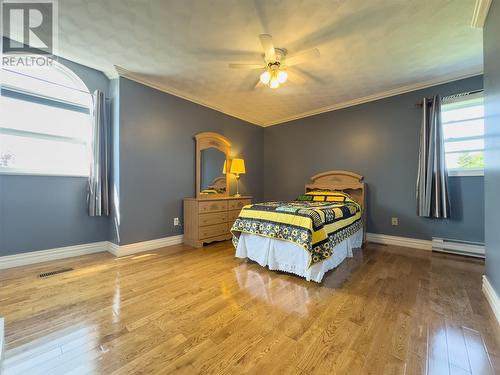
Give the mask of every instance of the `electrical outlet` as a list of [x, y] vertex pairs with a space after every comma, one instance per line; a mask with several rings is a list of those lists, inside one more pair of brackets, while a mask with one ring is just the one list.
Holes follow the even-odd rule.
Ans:
[[398, 226], [399, 224], [399, 218], [397, 217], [393, 217], [392, 216], [391, 221], [392, 226]]
[[180, 224], [179, 217], [178, 219], [177, 217], [173, 219], [174, 225], [175, 226], [179, 226]]

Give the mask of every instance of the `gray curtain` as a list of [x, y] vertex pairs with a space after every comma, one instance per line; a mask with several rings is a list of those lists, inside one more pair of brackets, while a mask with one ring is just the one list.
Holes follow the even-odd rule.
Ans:
[[416, 196], [417, 202], [417, 212], [418, 216], [437, 218], [449, 218], [450, 214], [450, 208], [446, 164], [445, 166], [444, 143], [442, 130], [441, 113], [441, 100], [438, 94], [434, 98], [430, 99], [424, 98], [422, 106], [422, 121], [420, 135], [419, 162], [418, 170]]
[[103, 91], [95, 90], [93, 100], [94, 104], [92, 118], [91, 164], [90, 173], [88, 183], [88, 194], [87, 199], [89, 216], [109, 216], [109, 193], [108, 189], [109, 181], [109, 155], [108, 122], [106, 106], [106, 101]]

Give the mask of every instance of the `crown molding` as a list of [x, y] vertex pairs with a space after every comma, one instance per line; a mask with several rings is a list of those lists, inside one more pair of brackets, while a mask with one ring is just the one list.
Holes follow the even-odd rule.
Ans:
[[290, 116], [264, 124], [263, 126], [266, 127], [276, 125], [295, 120], [341, 109], [366, 103], [390, 97], [439, 85], [451, 82], [476, 76], [483, 74], [482, 69], [476, 69], [449, 76], [443, 77], [437, 79], [415, 83], [390, 90], [377, 93], [367, 96], [324, 107]]
[[493, 0], [476, 0], [476, 2], [471, 23], [471, 27], [476, 28], [480, 28], [480, 29], [484, 28], [485, 23], [492, 1]]
[[227, 111], [215, 105], [208, 103], [204, 100], [165, 85], [156, 83], [143, 77], [139, 74], [131, 72], [119, 66], [115, 65], [115, 69], [119, 77], [126, 78], [152, 88], [192, 102], [225, 114], [239, 119], [251, 124], [263, 127], [273, 126], [291, 121], [341, 109], [382, 99], [422, 89], [463, 79], [472, 77], [483, 74], [482, 69], [475, 69], [444, 77], [437, 79], [415, 83], [415, 84], [408, 85], [362, 97], [329, 106], [323, 107], [278, 119], [270, 122], [263, 122], [252, 119], [242, 115]]
[[249, 123], [253, 125], [264, 126], [264, 124], [260, 122], [242, 115], [227, 111], [222, 108], [208, 102], [191, 94], [186, 93], [163, 84], [156, 83], [143, 77], [139, 74], [129, 71], [119, 66], [114, 66], [118, 76], [140, 83], [144, 85], [169, 94], [214, 110]]

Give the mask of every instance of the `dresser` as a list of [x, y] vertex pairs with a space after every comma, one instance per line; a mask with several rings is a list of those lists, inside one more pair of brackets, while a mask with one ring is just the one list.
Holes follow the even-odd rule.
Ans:
[[204, 243], [209, 243], [215, 241], [219, 241], [231, 239], [231, 235], [230, 230], [240, 211], [243, 206], [251, 203], [252, 197], [248, 196], [232, 197], [224, 196], [226, 197], [202, 198], [184, 198], [184, 243], [194, 247], [202, 247]]

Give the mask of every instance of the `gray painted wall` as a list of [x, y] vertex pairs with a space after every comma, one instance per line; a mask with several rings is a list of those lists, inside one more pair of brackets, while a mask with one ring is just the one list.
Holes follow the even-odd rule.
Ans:
[[107, 240], [107, 218], [92, 218], [86, 215], [86, 180], [78, 177], [28, 176], [9, 176], [1, 175], [0, 180], [2, 187], [0, 203], [0, 221], [1, 225], [0, 242], [0, 256], [12, 254]]
[[182, 217], [182, 198], [195, 196], [195, 145], [194, 134], [205, 131], [215, 131], [231, 139], [233, 157], [245, 158], [247, 173], [241, 179], [240, 189], [243, 194], [251, 194], [258, 200], [263, 199], [263, 141], [264, 129], [246, 122], [120, 77], [120, 198], [120, 244], [126, 244], [180, 234], [183, 228], [173, 226], [173, 217]]
[[500, 31], [500, 1], [493, 1], [489, 13], [484, 31], [484, 83], [486, 99], [486, 109], [485, 144], [486, 148], [485, 197], [487, 203], [485, 212], [486, 254], [486, 273], [488, 278], [498, 294], [500, 295], [500, 200], [499, 196], [500, 188], [500, 43], [499, 39]]
[[[80, 177], [71, 177], [7, 175], [3, 174], [0, 177], [0, 256], [99, 241], [107, 240], [108, 234], [108, 218], [92, 218], [87, 215], [86, 202], [86, 194], [87, 179]], [[96, 88], [108, 93], [108, 80], [103, 73], [63, 59], [58, 59], [61, 63], [67, 66], [83, 80], [92, 93]]]
[[[367, 205], [367, 228], [369, 232], [426, 239], [436, 236], [474, 241], [484, 241], [484, 194], [483, 177], [450, 177], [452, 220], [441, 221], [416, 217], [415, 190], [421, 110], [414, 105], [425, 96], [431, 96], [438, 93], [444, 96], [482, 88], [482, 76], [468, 79], [405, 94], [265, 128], [264, 139], [265, 168], [264, 179], [264, 196], [266, 200], [292, 199], [302, 192], [306, 181], [314, 174], [329, 170], [341, 169], [354, 171], [363, 175], [368, 186]], [[391, 216], [400, 217], [400, 226], [391, 226]]]
[[[454, 219], [445, 222], [416, 218], [414, 200], [420, 110], [413, 105], [425, 95], [429, 96], [437, 92], [446, 95], [482, 87], [482, 78], [478, 77], [291, 122], [264, 129], [226, 115], [122, 78], [109, 82], [102, 73], [67, 61], [63, 61], [84, 80], [91, 91], [97, 88], [109, 93], [111, 109], [112, 168], [111, 175], [112, 215], [110, 219], [87, 217], [85, 203], [87, 179], [75, 177], [21, 176], [0, 175], [0, 255], [4, 255], [105, 240], [124, 244], [181, 234], [182, 228], [173, 226], [173, 217], [182, 217], [182, 198], [195, 195], [195, 134], [204, 131], [216, 131], [228, 137], [233, 143], [233, 157], [242, 157], [246, 160], [247, 174], [242, 176], [240, 188], [243, 194], [252, 194], [257, 202], [266, 199], [291, 199], [301, 192], [305, 181], [314, 174], [325, 170], [341, 168], [357, 171], [365, 176], [368, 184], [368, 230], [372, 232], [423, 238], [438, 236], [482, 241], [484, 224], [483, 203], [483, 177], [450, 178]], [[399, 227], [390, 226], [390, 216], [399, 216], [401, 223]]]

